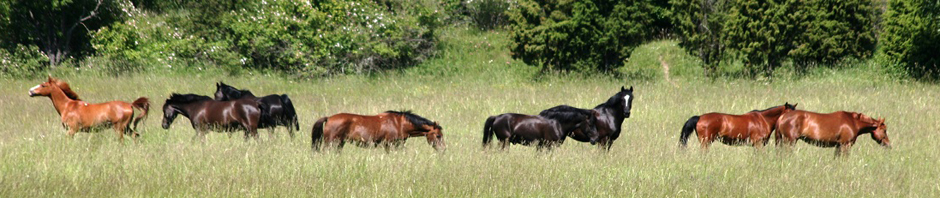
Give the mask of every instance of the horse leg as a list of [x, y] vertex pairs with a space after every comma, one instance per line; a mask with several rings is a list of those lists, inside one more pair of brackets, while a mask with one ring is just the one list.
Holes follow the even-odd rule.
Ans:
[[836, 151], [836, 157], [845, 156], [849, 155], [848, 154], [850, 149], [853, 145], [852, 143], [845, 143], [837, 146]]
[[116, 123], [112, 125], [116, 133], [118, 141], [122, 143], [122, 144], [124, 143], [123, 138], [123, 136], [125, 132], [125, 127], [123, 126], [119, 123]]

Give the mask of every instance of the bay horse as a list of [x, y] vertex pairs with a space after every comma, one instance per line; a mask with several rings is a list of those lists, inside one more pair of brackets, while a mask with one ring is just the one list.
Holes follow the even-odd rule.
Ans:
[[425, 136], [429, 144], [437, 151], [444, 151], [446, 147], [443, 138], [442, 127], [437, 123], [407, 111], [388, 111], [373, 116], [341, 113], [318, 119], [312, 127], [312, 149], [319, 151], [322, 143], [326, 142], [328, 146], [341, 149], [347, 141], [352, 141], [363, 147], [376, 147], [380, 145], [384, 146], [387, 152], [391, 150], [391, 146], [400, 147], [408, 137]]
[[712, 142], [719, 138], [725, 145], [742, 145], [749, 143], [754, 147], [759, 149], [766, 144], [777, 123], [778, 118], [785, 113], [795, 110], [797, 104], [793, 104], [785, 103], [784, 105], [772, 107], [764, 110], [754, 110], [741, 115], [736, 115], [712, 112], [698, 116], [693, 116], [687, 120], [682, 129], [679, 142], [681, 148], [686, 148], [687, 141], [693, 130], [697, 132], [698, 138], [701, 143], [701, 147], [706, 151]]
[[253, 99], [240, 99], [229, 101], [216, 101], [209, 97], [193, 94], [181, 94], [173, 93], [166, 101], [163, 107], [164, 116], [162, 126], [164, 129], [168, 129], [179, 114], [190, 119], [192, 126], [197, 132], [193, 139], [201, 136], [204, 142], [207, 131], [211, 130], [224, 131], [245, 130], [245, 138], [246, 140], [251, 136], [258, 140], [257, 129], [262, 111], [257, 101]]
[[297, 114], [290, 98], [285, 94], [279, 95], [273, 94], [258, 98], [254, 94], [248, 90], [240, 90], [233, 87], [222, 82], [216, 84], [217, 89], [215, 93], [215, 100], [226, 101], [244, 98], [256, 99], [261, 104], [262, 112], [265, 112], [261, 116], [261, 120], [259, 124], [259, 128], [269, 128], [273, 131], [276, 126], [286, 126], [289, 134], [293, 139], [294, 135], [294, 130], [299, 130], [299, 124]]
[[[488, 147], [494, 135], [500, 142], [501, 149], [505, 149], [511, 143], [515, 144], [528, 145], [537, 142], [537, 150], [545, 149], [550, 150], [554, 147], [560, 145], [564, 142], [566, 135], [561, 124], [553, 120], [535, 115], [529, 115], [513, 113], [505, 113], [503, 114], [488, 117], [484, 124], [483, 147]], [[580, 129], [588, 131], [594, 129], [593, 122], [589, 123], [585, 121], [575, 126]]]
[[822, 147], [836, 147], [835, 152], [836, 156], [847, 154], [849, 149], [853, 146], [857, 138], [862, 134], [871, 133], [871, 138], [884, 147], [890, 149], [891, 145], [886, 133], [887, 129], [884, 118], [880, 119], [874, 119], [861, 113], [841, 111], [825, 114], [799, 110], [786, 113], [781, 116], [777, 124], [777, 132], [775, 136], [775, 145], [782, 146], [792, 147], [796, 140], [799, 139], [811, 144]]
[[[123, 134], [132, 135], [136, 143], [139, 139], [139, 135], [136, 131], [137, 126], [140, 121], [147, 117], [150, 105], [148, 98], [141, 97], [130, 103], [122, 101], [112, 101], [103, 103], [91, 104], [79, 99], [78, 95], [74, 92], [66, 82], [54, 78], [50, 76], [47, 81], [29, 89], [29, 96], [33, 97], [40, 96], [49, 97], [60, 116], [62, 124], [67, 128], [69, 137], [73, 137], [76, 132], [88, 132], [97, 127], [113, 127], [120, 141], [123, 142]], [[134, 109], [140, 110], [139, 115], [136, 119]], [[133, 122], [133, 126], [129, 125]]]
[[[592, 109], [582, 109], [564, 105], [557, 106], [541, 111], [539, 115], [546, 118], [554, 120], [562, 125], [566, 134], [574, 140], [582, 142], [596, 142], [599, 147], [609, 151], [613, 143], [619, 136], [622, 130], [622, 124], [625, 119], [630, 117], [634, 97], [633, 93], [634, 89], [632, 85], [628, 90], [622, 86], [619, 92], [610, 97], [607, 101], [596, 106]], [[596, 118], [596, 137], [590, 131], [576, 130], [573, 126], [591, 117]]]

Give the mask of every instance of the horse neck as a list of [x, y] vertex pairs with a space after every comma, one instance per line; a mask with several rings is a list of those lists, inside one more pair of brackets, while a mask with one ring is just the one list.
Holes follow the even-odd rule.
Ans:
[[179, 104], [169, 104], [173, 106], [174, 106], [179, 110], [180, 114], [184, 116], [185, 117], [190, 118], [190, 112], [193, 112], [197, 108], [195, 104], [198, 103], [203, 102], [201, 101], [196, 101], [187, 103]]
[[399, 118], [395, 119], [398, 123], [400, 131], [398, 131], [408, 137], [413, 136], [419, 136], [421, 132], [418, 132], [418, 127], [414, 125], [416, 124], [410, 122], [406, 117], [406, 115], [397, 115], [398, 117]]
[[783, 114], [785, 107], [781, 106], [781, 107], [769, 109], [761, 112], [759, 114], [763, 116], [769, 124], [774, 125], [775, 125], [779, 117]]
[[49, 97], [50, 98], [57, 112], [61, 115], [65, 109], [68, 104], [69, 103], [74, 101], [76, 101], [69, 98], [68, 97], [61, 88], [57, 87], [58, 86], [53, 86], [54, 88], [54, 92], [53, 90]]
[[871, 125], [874, 125], [874, 123], [866, 121], [864, 121], [860, 119], [854, 119], [855, 123], [856, 130], [858, 134], [872, 133], [877, 127]]
[[620, 108], [613, 108], [605, 106], [602, 106], [595, 108], [602, 116], [609, 116], [613, 118], [614, 124], [613, 122], [615, 129], [619, 130], [625, 118], [623, 114], [624, 113], [622, 109]]

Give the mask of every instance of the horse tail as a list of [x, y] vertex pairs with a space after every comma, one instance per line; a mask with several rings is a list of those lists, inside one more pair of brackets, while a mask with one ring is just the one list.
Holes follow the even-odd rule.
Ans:
[[483, 131], [483, 137], [482, 144], [484, 147], [489, 145], [492, 139], [492, 135], [493, 137], [495, 133], [492, 129], [492, 126], [495, 120], [496, 116], [489, 116], [485, 122], [485, 123]]
[[284, 107], [285, 113], [286, 115], [290, 116], [290, 124], [296, 128], [294, 129], [299, 131], [299, 126], [298, 117], [296, 113], [296, 111], [290, 99], [287, 94], [284, 94], [280, 96]]
[[312, 137], [312, 147], [313, 149], [318, 151], [322, 142], [323, 130], [323, 126], [326, 121], [327, 121], [328, 117], [323, 117], [318, 120], [315, 123], [312, 128], [311, 139]]
[[136, 100], [132, 102], [132, 108], [136, 108], [142, 110], [142, 111], [139, 117], [135, 118], [133, 121], [133, 129], [136, 130], [138, 123], [142, 120], [146, 118], [149, 113], [150, 103], [148, 98], [144, 97], [141, 97]]
[[692, 116], [684, 125], [681, 132], [679, 142], [681, 147], [684, 148], [686, 147], [688, 139], [692, 132], [696, 129], [700, 116]]

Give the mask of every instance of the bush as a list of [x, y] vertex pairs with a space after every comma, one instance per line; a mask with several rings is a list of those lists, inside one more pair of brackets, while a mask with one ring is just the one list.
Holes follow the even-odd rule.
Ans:
[[512, 43], [511, 48], [512, 56], [531, 65], [540, 66], [544, 69], [602, 71], [606, 72], [623, 65], [635, 47], [653, 36], [655, 29], [653, 25], [662, 14], [653, 13], [664, 9], [658, 9], [649, 1], [606, 1], [600, 0], [584, 1], [526, 0], [522, 0], [509, 13]]
[[9, 77], [22, 78], [35, 77], [44, 75], [43, 73], [48, 67], [48, 58], [41, 52], [37, 46], [33, 45], [18, 45], [11, 51], [0, 48], [0, 75]]
[[937, 54], [940, 50], [940, 24], [936, 23], [940, 20], [940, 3], [933, 1], [911, 0], [898, 0], [890, 2], [888, 10], [883, 18], [883, 32], [881, 36], [881, 49], [889, 59], [903, 66], [913, 78], [930, 78], [935, 79], [940, 77], [940, 58]]
[[512, 5], [512, 2], [507, 0], [469, 0], [467, 3], [467, 8], [469, 16], [477, 27], [488, 30], [504, 26], [508, 21], [508, 17], [506, 13]]

